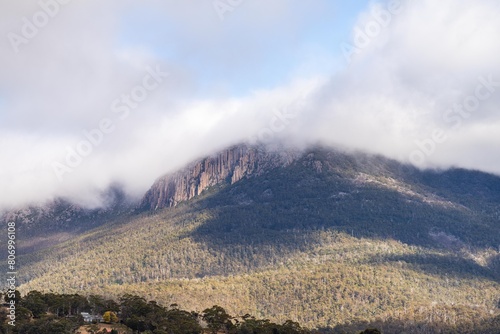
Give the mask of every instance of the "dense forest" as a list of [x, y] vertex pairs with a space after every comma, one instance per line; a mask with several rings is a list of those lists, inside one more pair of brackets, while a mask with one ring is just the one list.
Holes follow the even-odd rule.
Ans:
[[[73, 294], [82, 291], [104, 295], [109, 299], [117, 299], [122, 295], [132, 292], [165, 305], [178, 304], [191, 311], [199, 312], [215, 304], [222, 305], [232, 314], [250, 314], [279, 323], [290, 319], [310, 328], [324, 328], [335, 329], [337, 333], [352, 333], [372, 325], [381, 329], [386, 333], [401, 333], [401, 327], [408, 333], [423, 333], [422, 328], [428, 328], [427, 333], [439, 333], [442, 328], [462, 328], [461, 333], [472, 333], [488, 324], [494, 324], [500, 313], [500, 285], [488, 267], [479, 264], [480, 259], [487, 260], [494, 252], [463, 254], [448, 250], [430, 250], [423, 247], [410, 246], [395, 240], [378, 240], [357, 237], [343, 232], [317, 231], [307, 239], [295, 232], [287, 233], [290, 243], [302, 244], [300, 251], [287, 248], [275, 249], [259, 244], [252, 247], [232, 246], [217, 252], [193, 239], [175, 238], [186, 229], [181, 225], [161, 233], [154, 229], [142, 239], [138, 236], [145, 233], [134, 229], [124, 229], [127, 243], [94, 242], [95, 247], [73, 254], [68, 251], [51, 265], [33, 267], [47, 272], [47, 279], [35, 278], [22, 286], [23, 293], [35, 289]], [[122, 280], [108, 284], [118, 270], [128, 263], [127, 270], [119, 273]], [[141, 242], [149, 242], [150, 252], [139, 253]], [[170, 267], [162, 267], [160, 256], [171, 257]], [[228, 268], [234, 272], [229, 275], [219, 274]], [[157, 217], [143, 218], [145, 223]], [[166, 226], [159, 221], [157, 226]], [[144, 223], [143, 228], [152, 227]]]
[[[118, 301], [110, 300], [97, 295], [84, 296], [76, 294], [68, 295], [31, 291], [22, 298], [19, 292], [15, 290], [15, 297], [11, 298], [10, 294], [6, 293], [4, 299], [6, 303], [0, 310], [0, 333], [5, 334], [13, 333], [18, 334], [76, 334], [80, 333], [99, 334], [130, 334], [135, 333], [158, 334], [194, 334], [205, 333], [215, 334], [219, 333], [234, 334], [307, 334], [312, 332], [296, 322], [288, 320], [281, 324], [274, 323], [267, 319], [259, 319], [249, 314], [238, 316], [233, 316], [227, 313], [223, 307], [216, 305], [206, 309], [199, 313], [180, 309], [175, 303], [166, 308], [155, 301], [147, 301], [143, 298], [128, 294], [121, 296]], [[94, 315], [102, 315], [102, 319], [91, 321], [87, 324], [82, 314], [83, 312]], [[360, 333], [371, 334], [381, 333], [377, 329], [368, 328]], [[10, 312], [8, 305], [15, 305], [15, 312]], [[101, 323], [108, 325], [102, 327]]]

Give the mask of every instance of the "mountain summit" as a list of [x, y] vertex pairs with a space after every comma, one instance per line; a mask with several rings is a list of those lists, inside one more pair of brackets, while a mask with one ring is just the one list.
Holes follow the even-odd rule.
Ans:
[[[494, 246], [500, 243], [500, 233], [498, 224], [500, 212], [500, 178], [489, 174], [459, 169], [442, 171], [422, 170], [383, 157], [360, 153], [349, 153], [326, 147], [318, 146], [301, 151], [283, 147], [271, 149], [261, 145], [253, 146], [242, 144], [227, 149], [193, 162], [181, 170], [159, 178], [141, 200], [141, 210], [157, 210], [173, 207], [196, 198], [211, 188], [215, 190], [207, 199], [207, 205], [241, 205], [250, 207], [248, 215], [252, 216], [267, 206], [274, 206], [278, 217], [259, 217], [268, 224], [280, 225], [282, 229], [293, 228], [298, 224], [306, 228], [334, 227], [365, 235], [391, 236], [403, 241], [418, 244], [437, 244], [448, 247], [459, 247], [466, 245]], [[242, 222], [250, 220], [246, 217], [241, 217]]]
[[155, 210], [175, 206], [179, 203], [193, 198], [209, 188], [221, 184], [233, 184], [244, 178], [262, 174], [274, 168], [289, 166], [296, 157], [296, 153], [291, 150], [287, 151], [268, 151], [262, 146], [252, 146], [240, 144], [194, 162], [182, 170], [160, 177], [145, 195], [141, 203], [141, 208]]

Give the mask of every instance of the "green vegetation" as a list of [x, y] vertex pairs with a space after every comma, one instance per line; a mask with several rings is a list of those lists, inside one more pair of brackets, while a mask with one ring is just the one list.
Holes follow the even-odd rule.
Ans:
[[[131, 334], [135, 333], [158, 334], [200, 334], [204, 333], [247, 334], [300, 334], [343, 333], [375, 334], [380, 333], [497, 333], [500, 323], [500, 316], [493, 318], [473, 318], [481, 315], [481, 312], [475, 312], [462, 307], [449, 308], [435, 307], [430, 315], [436, 318], [433, 322], [425, 321], [425, 317], [430, 316], [423, 310], [414, 311], [419, 315], [402, 321], [392, 318], [384, 320], [378, 319], [373, 322], [358, 320], [331, 328], [320, 328], [314, 331], [303, 327], [297, 322], [288, 319], [281, 324], [273, 322], [266, 318], [259, 319], [249, 314], [233, 316], [220, 306], [214, 305], [199, 313], [180, 309], [176, 303], [167, 307], [134, 295], [126, 294], [119, 298], [117, 315], [111, 311], [106, 311], [110, 321], [122, 323], [103, 327], [96, 324], [86, 324], [79, 312], [72, 314], [70, 310], [76, 308], [96, 315], [98, 308], [92, 306], [95, 299], [105, 300], [102, 296], [60, 295], [51, 293], [45, 294], [31, 290], [27, 295], [16, 300], [16, 304], [22, 305], [23, 315], [16, 313], [16, 326], [11, 326], [7, 323], [6, 310], [0, 307], [0, 334], [75, 334], [84, 332], [94, 334]], [[454, 313], [456, 318], [465, 317], [451, 325], [446, 316]], [[385, 329], [381, 332], [375, 325]], [[65, 307], [69, 312], [64, 312]]]
[[[176, 303], [192, 311], [201, 311], [215, 304], [224, 305], [231, 314], [253, 314], [258, 317], [266, 317], [279, 324], [291, 319], [312, 328], [316, 327], [339, 328], [363, 320], [360, 327], [345, 327], [352, 333], [373, 324], [389, 333], [386, 322], [405, 324], [409, 322], [423, 326], [457, 326], [468, 323], [473, 328], [498, 315], [499, 285], [489, 274], [488, 269], [467, 258], [473, 255], [486, 259], [490, 254], [458, 254], [454, 252], [407, 245], [394, 240], [377, 240], [353, 237], [342, 232], [320, 231], [310, 234], [302, 252], [283, 248], [279, 253], [257, 247], [228, 249], [222, 254], [238, 259], [238, 254], [252, 253], [255, 265], [245, 264], [244, 259], [230, 261], [214, 254], [194, 241], [189, 239], [190, 247], [181, 248], [178, 243], [188, 242], [184, 237], [168, 243], [171, 254], [184, 261], [171, 261], [171, 273], [180, 272], [184, 277], [173, 277], [136, 282], [134, 275], [145, 275], [152, 267], [144, 257], [144, 264], [129, 272], [130, 282], [98, 284], [99, 280], [113, 274], [123, 257], [133, 259], [141, 240], [136, 240], [130, 229], [123, 233], [129, 236], [128, 247], [117, 248], [104, 257], [87, 253], [88, 259], [69, 271], [64, 262], [54, 265], [54, 281], [40, 277], [23, 285], [23, 289], [45, 288], [70, 293], [81, 291], [82, 279], [87, 279], [85, 290], [89, 293], [106, 295], [106, 299], [117, 298], [124, 294], [132, 292], [149, 299], [153, 299], [167, 305]], [[241, 272], [229, 275], [207, 275], [202, 278], [198, 277], [200, 270], [221, 271], [225, 268], [235, 268]], [[92, 267], [95, 271], [95, 285], [90, 285], [92, 276], [88, 274]], [[298, 243], [299, 236], [290, 234], [290, 241]], [[156, 251], [160, 254], [169, 250], [158, 247]], [[181, 224], [179, 233], [186, 230]], [[109, 258], [116, 251], [118, 256]], [[472, 267], [479, 274], [473, 275]], [[98, 264], [104, 259], [111, 261]]]
[[118, 318], [116, 314], [117, 313], [115, 313], [111, 311], [106, 311], [103, 315], [103, 321], [106, 323], [114, 323], [118, 322]]
[[[112, 333], [187, 334], [198, 334], [208, 331], [214, 334], [222, 332], [229, 334], [248, 334], [252, 333], [273, 334], [306, 334], [311, 332], [301, 327], [297, 322], [287, 321], [281, 325], [273, 323], [266, 319], [259, 319], [247, 314], [241, 317], [234, 317], [230, 315], [221, 307], [216, 305], [206, 309], [200, 314], [179, 309], [176, 304], [166, 308], [153, 301], [148, 302], [143, 298], [128, 294], [120, 297], [119, 310], [120, 320], [126, 326], [116, 326], [109, 331], [105, 328], [101, 330], [96, 324], [84, 326], [84, 319], [79, 314], [54, 313], [50, 310], [61, 310], [67, 305], [74, 305], [75, 301], [82, 310], [95, 313], [97, 309], [92, 307], [92, 298], [104, 299], [99, 296], [85, 297], [78, 295], [70, 295], [43, 294], [37, 291], [31, 291], [23, 298], [16, 300], [16, 304], [23, 305], [29, 315], [19, 320], [18, 318], [15, 327], [6, 323], [5, 311], [2, 309], [0, 325], [0, 333], [27, 334], [70, 334], [77, 333], [82, 326], [88, 332], [97, 334]], [[118, 322], [118, 316], [113, 311], [106, 311], [103, 317], [105, 322]]]
[[[188, 311], [183, 316], [209, 309], [214, 305], [224, 305], [226, 314], [249, 315], [240, 329], [252, 333], [252, 326], [263, 325], [260, 319], [293, 327], [297, 323], [322, 331], [341, 333], [353, 333], [373, 327], [388, 333], [497, 333], [499, 328], [500, 278], [500, 178], [485, 174], [458, 170], [443, 172], [424, 172], [380, 158], [344, 155], [316, 149], [286, 168], [277, 168], [230, 185], [221, 185], [208, 190], [201, 196], [177, 207], [156, 212], [120, 213], [104, 225], [74, 237], [51, 248], [19, 257], [20, 288], [31, 307], [38, 306], [32, 313], [41, 317], [45, 311], [38, 294], [29, 291], [56, 291], [66, 295], [89, 294], [89, 304], [100, 312], [127, 312], [127, 303], [140, 303], [132, 298], [154, 300], [163, 305], [178, 304]], [[210, 330], [234, 330], [224, 314], [215, 312]], [[145, 328], [144, 309], [130, 311], [128, 327]], [[74, 304], [55, 311], [58, 316], [73, 314], [76, 310]], [[145, 308], [154, 313], [157, 307], [150, 305]]]

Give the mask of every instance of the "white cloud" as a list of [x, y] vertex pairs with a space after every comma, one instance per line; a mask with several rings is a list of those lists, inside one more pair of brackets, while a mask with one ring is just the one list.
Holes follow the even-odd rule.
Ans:
[[[438, 4], [431, 1], [409, 1], [404, 3], [400, 14], [394, 16], [388, 26], [354, 57], [353, 61], [345, 72], [332, 78], [331, 83], [323, 88], [316, 110], [318, 122], [325, 139], [408, 160], [413, 150], [418, 149], [414, 141], [428, 139], [436, 128], [441, 129], [449, 134], [447, 144], [437, 144], [434, 153], [426, 157], [425, 165], [464, 165], [499, 173], [500, 169], [485, 168], [483, 162], [489, 161], [492, 152], [484, 146], [483, 140], [472, 133], [468, 135], [469, 146], [484, 154], [474, 154], [476, 160], [471, 165], [469, 153], [463, 150], [456, 132], [480, 124], [498, 124], [499, 116], [496, 107], [500, 99], [500, 85], [496, 86], [493, 94], [481, 103], [468, 118], [464, 118], [459, 130], [451, 127], [455, 124], [444, 119], [444, 113], [456, 103], [463, 104], [467, 97], [475, 94], [475, 90], [482, 78], [491, 77], [500, 84], [500, 66], [494, 56], [500, 51], [500, 41], [496, 37], [500, 29], [500, 24], [491, 19], [500, 12], [497, 2], [485, 1], [472, 4], [467, 1], [443, 1]], [[364, 28], [367, 21], [373, 20], [372, 16], [364, 14], [356, 26]], [[452, 157], [447, 153], [443, 153], [445, 147], [456, 152]], [[325, 115], [330, 119], [329, 125], [323, 122]], [[442, 159], [448, 155], [451, 159]]]
[[[500, 173], [499, 149], [500, 117], [496, 108], [500, 99], [500, 86], [455, 128], [443, 118], [447, 110], [474, 93], [480, 79], [490, 76], [500, 83], [500, 66], [497, 60], [500, 49], [498, 16], [500, 9], [495, 1], [404, 1], [401, 11], [338, 73], [322, 73], [315, 77], [273, 79], [273, 66], [291, 60], [282, 55], [291, 54], [307, 43], [296, 36], [325, 11], [326, 2], [321, 0], [305, 3], [246, 1], [221, 22], [209, 1], [198, 6], [188, 1], [105, 2], [74, 0], [60, 8], [59, 12], [27, 45], [20, 45], [20, 53], [14, 53], [7, 37], [0, 39], [0, 115], [0, 190], [0, 208], [63, 196], [90, 205], [96, 205], [97, 194], [116, 181], [131, 194], [139, 197], [158, 176], [205, 154], [243, 140], [268, 136], [298, 143], [322, 142], [365, 150], [407, 160], [419, 146], [415, 143], [429, 140], [436, 128], [445, 131], [448, 140], [436, 144], [433, 153], [425, 157], [425, 166], [462, 166]], [[114, 127], [81, 163], [59, 182], [52, 165], [54, 161], [65, 162], [68, 147], [74, 149], [85, 137], [82, 131], [96, 129], [104, 118], [112, 119]], [[112, 102], [142, 83], [148, 67], [158, 66], [171, 75], [121, 121], [111, 108]], [[20, 30], [23, 16], [29, 17], [41, 9], [35, 1], [0, 4], [0, 36]], [[362, 29], [374, 19], [370, 6], [355, 24]], [[254, 86], [267, 77], [282, 84], [274, 88]], [[289, 73], [300, 73], [304, 65], [298, 60]], [[289, 112], [289, 119], [278, 122], [280, 112]], [[231, 96], [232, 86], [240, 87], [238, 96]], [[385, 9], [386, 2], [373, 5]], [[303, 63], [311, 62], [308, 55]], [[281, 59], [272, 58], [275, 52]]]

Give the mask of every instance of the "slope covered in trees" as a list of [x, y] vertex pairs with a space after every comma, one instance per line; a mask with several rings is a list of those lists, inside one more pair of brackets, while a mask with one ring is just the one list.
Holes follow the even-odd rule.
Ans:
[[[199, 334], [203, 333], [248, 334], [274, 334], [345, 333], [368, 334], [393, 333], [496, 333], [500, 324], [500, 317], [485, 319], [481, 312], [476, 311], [469, 314], [465, 308], [435, 308], [433, 316], [438, 319], [430, 323], [425, 320], [425, 313], [419, 310], [417, 316], [401, 321], [393, 318], [385, 320], [378, 319], [372, 323], [360, 320], [356, 320], [348, 324], [338, 325], [333, 328], [307, 329], [295, 321], [285, 320], [281, 325], [266, 318], [259, 318], [247, 313], [243, 315], [232, 315], [219, 305], [214, 305], [199, 312], [183, 310], [176, 303], [166, 307], [153, 300], [149, 301], [136, 295], [124, 294], [116, 300], [110, 300], [98, 295], [92, 295], [41, 293], [37, 291], [30, 291], [23, 297], [16, 297], [16, 316], [14, 321], [9, 318], [7, 308], [0, 308], [0, 334], [72, 334], [79, 333], [104, 334], [129, 334], [136, 333], [159, 334]], [[97, 320], [89, 324], [84, 321], [82, 313], [97, 315], [103, 314], [102, 320], [106, 325], [98, 324]], [[475, 316], [474, 318], [451, 322], [444, 316], [451, 313], [460, 316], [466, 315]], [[382, 331], [375, 328], [375, 324], [386, 330]]]
[[346, 154], [321, 148], [308, 151], [285, 167], [275, 167], [232, 184], [223, 182], [205, 190], [202, 195], [171, 208], [154, 212], [122, 213], [107, 224], [46, 250], [20, 257], [21, 292], [32, 290], [74, 293], [104, 294], [108, 298], [116, 298], [127, 293], [135, 293], [166, 305], [176, 303], [189, 310], [199, 312], [215, 304], [224, 305], [230, 314], [252, 314], [279, 323], [291, 319], [311, 328], [325, 328], [354, 331], [372, 322], [387, 332], [401, 333], [391, 328], [404, 328], [409, 333], [437, 333], [439, 328], [452, 330], [461, 326], [464, 334], [494, 321], [499, 314], [500, 242], [500, 178], [482, 173], [460, 170], [423, 172], [380, 157]]
[[[137, 333], [160, 334], [198, 334], [205, 333], [248, 334], [252, 333], [273, 334], [307, 334], [311, 331], [301, 327], [298, 323], [288, 320], [281, 324], [277, 324], [265, 319], [258, 319], [248, 314], [234, 317], [227, 313], [225, 309], [217, 305], [208, 308], [199, 313], [182, 310], [175, 303], [166, 308], [155, 301], [148, 301], [138, 296], [127, 294], [121, 296], [117, 302], [113, 300], [107, 300], [98, 295], [84, 296], [76, 294], [69, 295], [49, 293], [44, 294], [37, 291], [30, 291], [23, 297], [16, 297], [17, 312], [13, 321], [7, 309], [0, 309], [0, 334], [71, 334], [85, 332], [95, 334], [126, 334]], [[102, 317], [103, 322], [112, 326], [101, 327], [97, 325], [97, 321], [86, 325], [82, 314], [84, 310], [88, 314], [98, 315], [104, 313]], [[10, 302], [11, 298], [4, 298]]]

